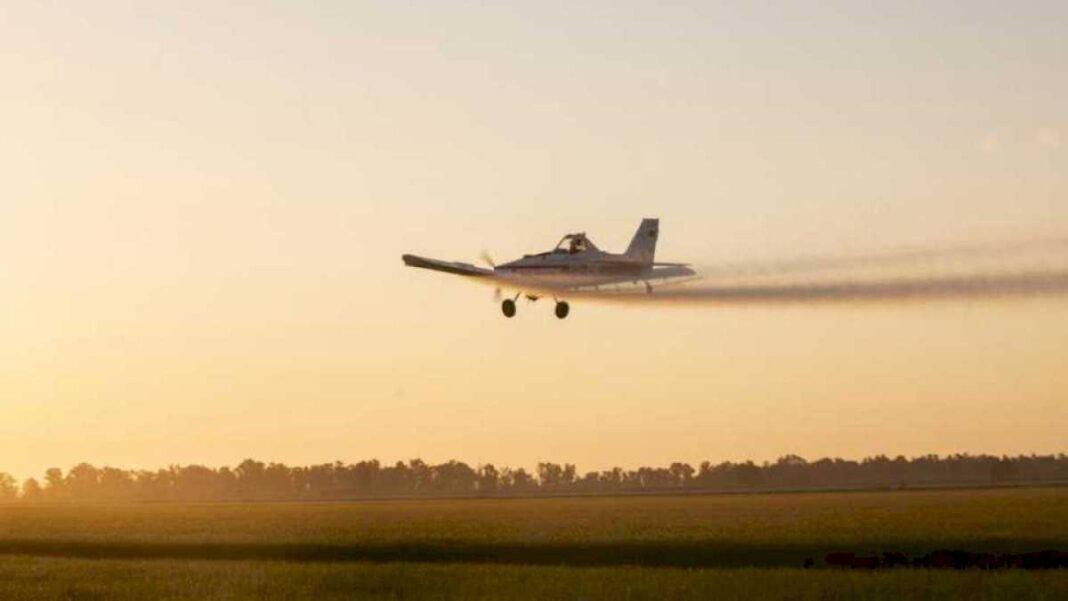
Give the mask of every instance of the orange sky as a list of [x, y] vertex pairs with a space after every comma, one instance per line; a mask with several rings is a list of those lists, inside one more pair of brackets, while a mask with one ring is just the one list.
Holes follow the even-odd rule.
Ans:
[[178, 463], [233, 464], [248, 456], [294, 464], [363, 458], [447, 460], [528, 465], [547, 459], [593, 468], [643, 463], [877, 453], [1068, 452], [1067, 312], [1064, 299], [910, 305], [669, 308], [573, 304], [569, 320], [557, 322], [548, 304], [520, 305], [517, 319], [504, 320], [486, 288], [401, 266], [404, 251], [473, 262], [484, 248], [502, 260], [550, 246], [566, 231], [584, 230], [604, 249], [622, 249], [642, 216], [662, 218], [659, 259], [709, 264], [1068, 232], [1068, 12], [1062, 3], [974, 3], [964, 15], [951, 2], [865, 10], [848, 3], [794, 9], [678, 3], [669, 8], [637, 3], [438, 4], [420, 8], [387, 3], [235, 6], [187, 2], [170, 5], [16, 6], [2, 8], [0, 253], [0, 468], [23, 477], [81, 461], [139, 468]]

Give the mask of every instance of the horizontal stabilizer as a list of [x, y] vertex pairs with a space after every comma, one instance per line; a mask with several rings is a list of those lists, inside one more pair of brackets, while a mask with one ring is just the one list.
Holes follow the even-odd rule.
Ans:
[[685, 278], [698, 276], [692, 268], [684, 264], [657, 264], [663, 267], [658, 266], [649, 271], [647, 276], [642, 279], [651, 280], [658, 280], [676, 278]]

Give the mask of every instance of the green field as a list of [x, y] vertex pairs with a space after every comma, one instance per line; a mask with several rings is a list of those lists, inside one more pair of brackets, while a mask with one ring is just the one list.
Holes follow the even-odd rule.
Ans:
[[808, 557], [821, 564], [826, 553], [840, 551], [870, 554], [893, 550], [916, 555], [944, 547], [998, 553], [1068, 548], [1068, 488], [735, 495], [240, 504], [0, 505], [0, 598], [282, 597], [475, 598], [687, 598], [768, 596], [789, 598], [975, 596], [993, 598], [1068, 597], [1068, 572], [894, 570], [875, 573], [800, 568]]

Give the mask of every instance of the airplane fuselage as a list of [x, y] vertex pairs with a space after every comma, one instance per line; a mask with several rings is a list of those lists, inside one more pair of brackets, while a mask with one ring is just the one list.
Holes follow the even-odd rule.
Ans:
[[494, 268], [495, 272], [509, 273], [536, 277], [540, 274], [551, 275], [640, 275], [650, 267], [649, 263], [628, 258], [620, 254], [614, 254], [596, 250], [589, 250], [572, 253], [562, 249], [526, 256], [511, 262], [499, 265]]

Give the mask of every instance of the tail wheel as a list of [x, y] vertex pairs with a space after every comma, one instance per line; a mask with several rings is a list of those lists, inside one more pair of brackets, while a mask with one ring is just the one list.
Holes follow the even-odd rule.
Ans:
[[506, 299], [502, 302], [501, 307], [502, 313], [508, 318], [512, 318], [516, 313], [516, 306], [514, 300], [510, 299]]
[[563, 319], [567, 317], [569, 313], [569, 306], [567, 302], [563, 301], [557, 301], [555, 308], [555, 314], [559, 319]]

